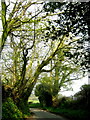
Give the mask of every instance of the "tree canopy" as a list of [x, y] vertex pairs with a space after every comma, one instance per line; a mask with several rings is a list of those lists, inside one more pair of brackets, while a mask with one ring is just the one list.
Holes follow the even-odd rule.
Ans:
[[[63, 82], [68, 82], [72, 80], [70, 76], [76, 73], [81, 70], [82, 65], [81, 65], [84, 61], [85, 59], [83, 55], [84, 54], [85, 55], [84, 49], [81, 49], [82, 43], [81, 45], [82, 40], [86, 37], [87, 30], [87, 25], [80, 15], [79, 14], [78, 10], [77, 9], [78, 16], [74, 15], [69, 12], [73, 10], [73, 5], [75, 9], [78, 7], [78, 3], [76, 4], [60, 3], [51, 3], [53, 2], [47, 3], [35, 1], [26, 1], [22, 0], [20, 1], [16, 0], [15, 2], [11, 1], [9, 3], [5, 1], [1, 2], [2, 11], [1, 9], [2, 30], [2, 34], [0, 39], [1, 47], [0, 51], [2, 59], [2, 79], [4, 87], [4, 88], [8, 93], [8, 89], [10, 90], [12, 94], [10, 94], [17, 103], [19, 103], [21, 99], [27, 101], [34, 87], [37, 82], [40, 75], [44, 72], [48, 73], [51, 72], [52, 79], [56, 80], [54, 81], [55, 85], [58, 85], [58, 89], [57, 94]], [[86, 26], [85, 33], [85, 35], [82, 30], [82, 28], [83, 30]], [[83, 68], [85, 68], [85, 64], [84, 63]], [[84, 26], [81, 28], [82, 24]], [[79, 72], [81, 76], [83, 75]], [[73, 19], [70, 18], [73, 16]], [[77, 17], [77, 19], [74, 18]], [[79, 41], [80, 45], [78, 43]], [[78, 78], [73, 78], [76, 79]]]

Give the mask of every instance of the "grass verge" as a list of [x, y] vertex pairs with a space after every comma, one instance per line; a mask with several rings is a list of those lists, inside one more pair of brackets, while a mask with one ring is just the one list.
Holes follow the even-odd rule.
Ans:
[[71, 120], [89, 120], [89, 112], [81, 109], [73, 110], [75, 109], [71, 109], [67, 108], [69, 109], [65, 108], [58, 108], [48, 107], [44, 107], [42, 108], [50, 112], [60, 115], [65, 116], [65, 117], [70, 119]]
[[32, 103], [28, 105], [30, 106], [28, 107], [33, 108], [42, 108], [40, 104], [41, 103]]

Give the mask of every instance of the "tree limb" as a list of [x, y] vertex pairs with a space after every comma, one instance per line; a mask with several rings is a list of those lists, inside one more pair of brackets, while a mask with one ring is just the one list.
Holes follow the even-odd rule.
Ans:
[[3, 48], [6, 40], [7, 38], [8, 31], [7, 27], [6, 14], [7, 7], [5, 1], [5, 0], [2, 2], [1, 0], [1, 6], [2, 8], [1, 13], [1, 17], [2, 21], [3, 31], [2, 36], [0, 42], [0, 55], [1, 53]]

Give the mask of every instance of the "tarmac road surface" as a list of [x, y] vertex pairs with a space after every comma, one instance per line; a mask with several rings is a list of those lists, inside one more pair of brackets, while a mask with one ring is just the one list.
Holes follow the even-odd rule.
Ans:
[[69, 120], [61, 116], [53, 114], [54, 113], [47, 112], [44, 110], [43, 110], [36, 108], [30, 108], [31, 112], [35, 113], [33, 114], [35, 115], [31, 118], [33, 119], [29, 118], [26, 120]]

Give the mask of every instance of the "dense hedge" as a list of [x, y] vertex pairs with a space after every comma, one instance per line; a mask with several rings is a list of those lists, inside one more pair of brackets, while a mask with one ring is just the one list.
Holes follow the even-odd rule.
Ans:
[[22, 118], [22, 113], [15, 104], [11, 98], [7, 98], [7, 100], [3, 103], [2, 108], [2, 120], [24, 120], [20, 118]]

